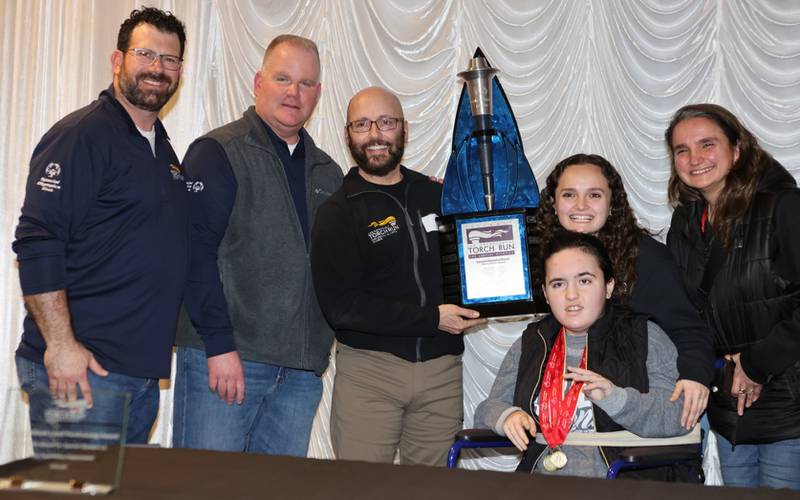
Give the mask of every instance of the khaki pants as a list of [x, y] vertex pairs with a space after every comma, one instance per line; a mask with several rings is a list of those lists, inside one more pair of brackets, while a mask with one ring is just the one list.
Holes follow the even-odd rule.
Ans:
[[448, 451], [456, 433], [462, 429], [463, 412], [461, 356], [448, 355], [424, 362], [410, 362], [384, 352], [355, 349], [338, 343], [330, 425], [333, 449], [338, 459], [391, 463], [399, 447], [400, 463], [445, 466]]

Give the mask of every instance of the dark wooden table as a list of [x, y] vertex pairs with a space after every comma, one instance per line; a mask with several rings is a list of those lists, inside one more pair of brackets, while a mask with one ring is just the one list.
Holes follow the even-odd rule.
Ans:
[[[110, 500], [137, 499], [151, 500], [168, 499], [342, 499], [409, 500], [413, 499], [458, 500], [471, 499], [490, 500], [509, 499], [566, 500], [570, 499], [623, 500], [756, 499], [760, 500], [800, 498], [800, 494], [783, 490], [739, 489], [637, 481], [607, 481], [599, 479], [566, 478], [484, 471], [450, 470], [438, 468], [376, 464], [188, 450], [148, 448], [127, 448], [125, 456], [124, 473], [120, 488], [111, 494]], [[0, 499], [13, 498], [34, 500], [75, 499], [74, 495], [58, 495], [42, 493], [0, 492]]]

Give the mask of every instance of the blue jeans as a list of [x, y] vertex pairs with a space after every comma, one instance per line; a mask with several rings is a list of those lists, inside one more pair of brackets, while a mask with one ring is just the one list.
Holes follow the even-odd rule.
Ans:
[[176, 378], [174, 392], [173, 447], [194, 448], [278, 455], [306, 456], [313, 421], [322, 393], [322, 380], [312, 372], [243, 360], [245, 383], [245, 398], [243, 403], [229, 405], [209, 389], [207, 359], [204, 351], [180, 346], [177, 350]]
[[717, 433], [720, 463], [725, 486], [784, 488], [800, 490], [800, 439], [790, 439], [768, 444], [754, 445], [738, 445], [732, 450], [731, 443]]
[[[117, 373], [110, 373], [105, 377], [101, 377], [88, 370], [87, 374], [94, 402], [93, 408], [87, 413], [88, 426], [108, 427], [115, 422], [122, 422], [120, 414], [123, 412], [118, 393], [127, 393], [130, 397], [125, 442], [129, 444], [146, 444], [151, 430], [158, 413], [159, 397], [158, 379], [133, 377]], [[29, 395], [31, 425], [42, 420], [46, 407], [51, 405], [48, 376], [44, 365], [20, 356], [15, 357], [18, 376], [22, 388]]]

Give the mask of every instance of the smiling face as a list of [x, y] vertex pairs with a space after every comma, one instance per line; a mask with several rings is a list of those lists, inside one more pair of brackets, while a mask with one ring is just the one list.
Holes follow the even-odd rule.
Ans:
[[[112, 54], [112, 65], [117, 98], [140, 110], [156, 113], [167, 103], [177, 89], [182, 72], [182, 66], [174, 70], [164, 68], [159, 57], [149, 64], [144, 64], [131, 52], [122, 52], [118, 50]], [[141, 23], [135, 27], [131, 33], [129, 47], [148, 49], [158, 54], [180, 56], [180, 41], [177, 34], [164, 32], [147, 23]]]
[[731, 143], [720, 127], [710, 119], [701, 117], [695, 117], [683, 121], [677, 124], [673, 130], [671, 142], [674, 168], [677, 175], [685, 185], [699, 190], [708, 203], [713, 206], [725, 186], [726, 177], [739, 157], [739, 147]]
[[289, 42], [284, 42], [274, 47], [265, 60], [261, 69], [254, 77], [255, 108], [257, 113], [281, 139], [290, 144], [298, 142], [298, 133], [313, 112], [320, 95], [321, 85], [319, 81], [320, 71], [319, 60], [313, 51]]
[[606, 300], [611, 297], [614, 287], [613, 278], [606, 282], [604, 274], [599, 265], [596, 257], [579, 248], [567, 248], [551, 255], [545, 262], [545, 273], [544, 294], [554, 316], [569, 334], [584, 334], [603, 315]]
[[372, 87], [361, 91], [353, 97], [348, 107], [347, 118], [348, 123], [364, 119], [372, 121], [382, 118], [397, 118], [401, 120], [393, 130], [380, 131], [377, 123], [372, 123], [368, 131], [359, 133], [352, 131], [349, 127], [345, 127], [345, 138], [351, 153], [358, 166], [362, 176], [366, 175], [369, 180], [381, 182], [381, 177], [385, 177], [396, 172], [399, 168], [403, 156], [405, 142], [407, 138], [407, 126], [403, 119], [403, 111], [400, 103], [396, 96], [382, 88]]
[[555, 190], [554, 208], [561, 226], [568, 230], [582, 233], [595, 234], [602, 228], [606, 221], [610, 212], [611, 192], [608, 181], [598, 166], [591, 164], [575, 164], [569, 166], [562, 172]]

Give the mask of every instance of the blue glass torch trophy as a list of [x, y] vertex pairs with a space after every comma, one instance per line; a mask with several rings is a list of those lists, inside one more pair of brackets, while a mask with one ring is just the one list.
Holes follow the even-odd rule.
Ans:
[[458, 74], [464, 81], [455, 122], [451, 153], [444, 179], [442, 202], [442, 216], [438, 220], [443, 273], [445, 302], [477, 310], [486, 318], [544, 313], [549, 310], [541, 292], [534, 285], [532, 268], [539, 242], [534, 225], [535, 213], [539, 204], [539, 190], [524, 151], [516, 121], [504, 92], [495, 74], [497, 70], [491, 67], [478, 48], [467, 70]]

